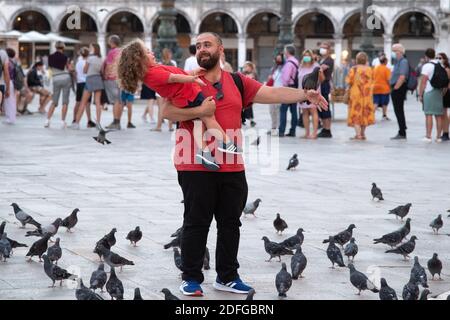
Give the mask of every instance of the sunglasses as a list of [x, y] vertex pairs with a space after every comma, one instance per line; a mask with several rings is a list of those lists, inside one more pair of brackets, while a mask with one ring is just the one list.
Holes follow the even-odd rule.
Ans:
[[213, 84], [213, 86], [217, 91], [216, 96], [215, 96], [217, 100], [220, 100], [224, 98], [224, 94], [222, 90], [222, 84], [219, 82], [217, 82]]
[[437, 60], [443, 60], [443, 58], [441, 57], [437, 57]]

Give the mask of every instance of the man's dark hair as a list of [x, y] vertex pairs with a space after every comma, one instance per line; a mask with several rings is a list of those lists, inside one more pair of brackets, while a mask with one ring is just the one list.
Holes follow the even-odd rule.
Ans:
[[384, 55], [382, 55], [379, 59], [380, 63], [382, 64], [386, 64], [387, 62], [387, 57]]
[[286, 44], [285, 49], [290, 55], [295, 56], [295, 54], [296, 50], [294, 45], [287, 45]]
[[427, 48], [429, 49], [426, 49], [425, 54], [425, 56], [429, 58], [430, 59], [434, 59], [435, 57], [435, 50], [431, 48]]
[[199, 36], [205, 34], [209, 34], [216, 38], [216, 39], [219, 44], [219, 45], [223, 45], [223, 43], [222, 39], [219, 34], [218, 34], [214, 32], [211, 32], [207, 31], [209, 32], [204, 32], [199, 35]]
[[191, 55], [195, 55], [196, 53], [196, 46], [194, 45], [190, 45], [189, 47], [189, 51]]
[[41, 61], [37, 61], [34, 65], [33, 68], [36, 68], [44, 65], [45, 64]]
[[16, 54], [15, 50], [11, 48], [7, 48], [6, 51], [9, 58], [14, 58]]

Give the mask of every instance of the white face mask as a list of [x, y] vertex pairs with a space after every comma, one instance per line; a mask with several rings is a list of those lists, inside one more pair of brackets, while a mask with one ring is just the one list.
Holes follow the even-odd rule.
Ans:
[[327, 54], [328, 50], [324, 48], [320, 48], [319, 52], [321, 53], [319, 54], [323, 56]]

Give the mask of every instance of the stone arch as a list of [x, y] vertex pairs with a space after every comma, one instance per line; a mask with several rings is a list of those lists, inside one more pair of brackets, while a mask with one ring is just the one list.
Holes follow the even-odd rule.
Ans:
[[46, 19], [50, 27], [50, 32], [54, 32], [58, 31], [54, 29], [54, 21], [47, 11], [44, 10], [38, 7], [31, 6], [27, 6], [19, 9], [15, 11], [12, 15], [10, 21], [9, 19], [8, 28], [10, 30], [12, 30], [14, 25], [15, 19], [21, 14], [30, 11], [34, 11], [39, 13], [43, 15]]
[[280, 18], [281, 18], [280, 12], [272, 9], [263, 9], [265, 8], [254, 11], [254, 12], [250, 13], [252, 14], [249, 16], [244, 20], [242, 29], [246, 34], [248, 27], [248, 26], [252, 19], [256, 17], [258, 15], [262, 13], [271, 13], [275, 15]]
[[295, 27], [301, 18], [306, 15], [310, 13], [318, 13], [322, 14], [328, 18], [331, 22], [333, 26], [335, 33], [339, 30], [339, 25], [335, 18], [334, 18], [332, 14], [331, 14], [325, 10], [317, 8], [312, 8], [304, 10], [297, 14], [293, 20], [293, 27], [295, 30]]
[[[338, 34], [343, 34], [345, 25], [350, 18], [356, 14], [361, 13], [361, 9], [355, 9], [346, 13], [342, 19], [339, 25], [339, 28], [335, 30], [340, 33]], [[385, 33], [387, 32], [388, 24], [388, 23], [383, 15], [379, 12], [375, 11], [373, 14], [380, 20], [384, 29]]]
[[143, 16], [136, 10], [129, 7], [119, 7], [108, 13], [101, 25], [99, 31], [101, 30], [102, 32], [106, 33], [108, 24], [112, 17], [118, 13], [123, 12], [129, 13], [135, 15], [140, 21], [143, 27], [143, 31], [144, 33], [148, 33], [148, 26], [145, 22], [145, 20]]
[[216, 8], [207, 11], [202, 14], [195, 28], [195, 33], [198, 34], [200, 33], [200, 27], [203, 21], [210, 15], [216, 13], [221, 13], [229, 15], [234, 21], [236, 25], [238, 30], [238, 34], [242, 34], [243, 32], [242, 24], [235, 14], [231, 11], [224, 9], [220, 8]]
[[399, 18], [400, 18], [405, 14], [412, 12], [418, 12], [423, 14], [429, 18], [433, 24], [435, 32], [434, 36], [438, 37], [440, 33], [440, 26], [438, 18], [429, 11], [423, 8], [415, 7], [411, 7], [413, 8], [406, 8], [397, 12], [395, 16], [392, 18], [391, 23], [386, 29], [386, 31], [387, 29], [389, 34], [393, 34], [394, 28], [395, 25]]
[[[94, 21], [96, 26], [97, 32], [101, 30], [100, 27], [100, 23], [99, 25], [98, 19], [95, 13], [90, 10], [85, 8], [81, 8], [81, 13], [83, 13], [87, 15]], [[59, 15], [55, 21], [55, 22], [59, 25], [55, 26], [55, 30], [60, 31], [61, 24], [63, 20], [67, 15], [67, 11], [63, 11], [63, 12], [59, 14]]]

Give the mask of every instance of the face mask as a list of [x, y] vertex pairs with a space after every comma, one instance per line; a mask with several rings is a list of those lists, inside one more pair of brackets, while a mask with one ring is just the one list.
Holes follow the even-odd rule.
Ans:
[[303, 62], [308, 63], [309, 63], [313, 60], [312, 59], [310, 56], [307, 56], [303, 57]]
[[328, 50], [324, 48], [320, 48], [319, 53], [320, 51], [320, 55], [322, 55], [322, 56], [327, 54]]
[[391, 55], [392, 59], [396, 59], [397, 57], [396, 53], [394, 52], [392, 52]]

